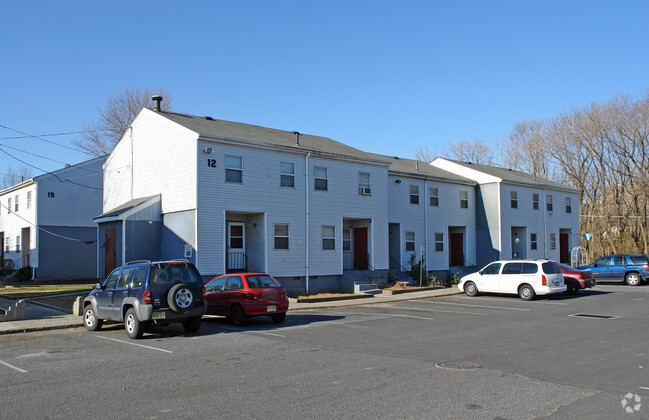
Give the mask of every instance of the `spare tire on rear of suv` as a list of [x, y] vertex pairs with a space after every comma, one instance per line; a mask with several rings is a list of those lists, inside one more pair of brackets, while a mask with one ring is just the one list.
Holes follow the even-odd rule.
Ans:
[[187, 312], [190, 308], [193, 302], [194, 298], [194, 293], [191, 289], [190, 286], [184, 283], [174, 285], [169, 291], [168, 296], [168, 305], [174, 312], [181, 313]]

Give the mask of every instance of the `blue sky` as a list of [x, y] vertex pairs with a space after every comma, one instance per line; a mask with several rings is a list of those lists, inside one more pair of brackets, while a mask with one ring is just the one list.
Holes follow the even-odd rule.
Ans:
[[[34, 135], [79, 131], [96, 117], [97, 108], [104, 105], [109, 95], [128, 87], [164, 87], [173, 97], [176, 111], [329, 137], [369, 152], [408, 157], [421, 145], [437, 151], [451, 141], [481, 139], [494, 146], [521, 119], [545, 118], [595, 101], [604, 102], [619, 92], [642, 96], [649, 87], [649, 2], [645, 1], [306, 1], [239, 1], [219, 1], [3, 2], [0, 8], [0, 37], [3, 52], [0, 70], [0, 126], [0, 149], [46, 172], [90, 158], [69, 148], [74, 135], [42, 137], [56, 145], [37, 139], [5, 139], [19, 134], [12, 129]], [[0, 153], [0, 174], [24, 165], [4, 153]]]

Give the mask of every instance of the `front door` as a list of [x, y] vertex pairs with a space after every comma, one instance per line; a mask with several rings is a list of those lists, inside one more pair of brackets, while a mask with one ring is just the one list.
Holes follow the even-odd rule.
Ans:
[[569, 234], [562, 233], [561, 232], [559, 236], [560, 242], [560, 261], [561, 263], [570, 264], [570, 259], [569, 238]]
[[245, 261], [245, 223], [241, 222], [228, 222], [227, 253], [227, 270], [245, 270], [246, 266]]
[[29, 258], [31, 248], [30, 239], [31, 235], [29, 226], [21, 229], [21, 247], [22, 267], [30, 265], [30, 256]]
[[354, 228], [354, 270], [368, 270], [368, 228]]
[[463, 241], [463, 233], [450, 233], [450, 266], [464, 266]]
[[116, 233], [115, 228], [106, 229], [105, 233], [104, 250], [105, 256], [104, 254], [105, 270], [104, 277], [107, 278], [110, 273], [116, 268], [116, 240], [115, 242]]

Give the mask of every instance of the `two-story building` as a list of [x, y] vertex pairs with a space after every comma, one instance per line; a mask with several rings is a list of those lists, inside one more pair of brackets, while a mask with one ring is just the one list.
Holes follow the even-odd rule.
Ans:
[[486, 165], [456, 161], [444, 158], [436, 158], [430, 165], [452, 172], [475, 181], [478, 185], [476, 191], [476, 241], [478, 245], [476, 258], [477, 264], [481, 266], [495, 260], [514, 258], [546, 258], [570, 264], [572, 249], [579, 245], [579, 191], [561, 184], [523, 172]]
[[26, 266], [32, 267], [34, 278], [41, 279], [66, 278], [95, 278], [97, 268], [97, 230], [92, 218], [101, 212], [103, 174], [102, 167], [105, 157], [101, 157], [32, 178], [0, 191], [0, 240], [2, 244], [1, 259], [6, 266], [16, 269]]

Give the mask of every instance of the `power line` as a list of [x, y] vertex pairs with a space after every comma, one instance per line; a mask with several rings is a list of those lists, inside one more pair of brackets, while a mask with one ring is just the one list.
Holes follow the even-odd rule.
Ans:
[[[88, 130], [72, 132], [56, 133], [47, 134], [33, 135], [28, 135], [9, 137], [0, 137], [0, 140], [25, 139], [26, 138], [37, 138], [41, 137], [58, 136], [71, 135], [75, 134], [94, 133], [104, 131], [109, 131], [104, 129], [99, 130]], [[3, 127], [11, 130], [12, 129], [2, 126]], [[15, 131], [17, 130], [12, 130]]]
[[35, 138], [46, 142], [52, 144], [72, 150], [78, 152], [78, 150], [74, 148], [64, 145], [42, 138], [43, 137], [29, 135], [29, 134], [9, 127], [3, 126], [5, 125], [0, 124], [0, 127], [19, 133], [23, 135], [31, 138]]

